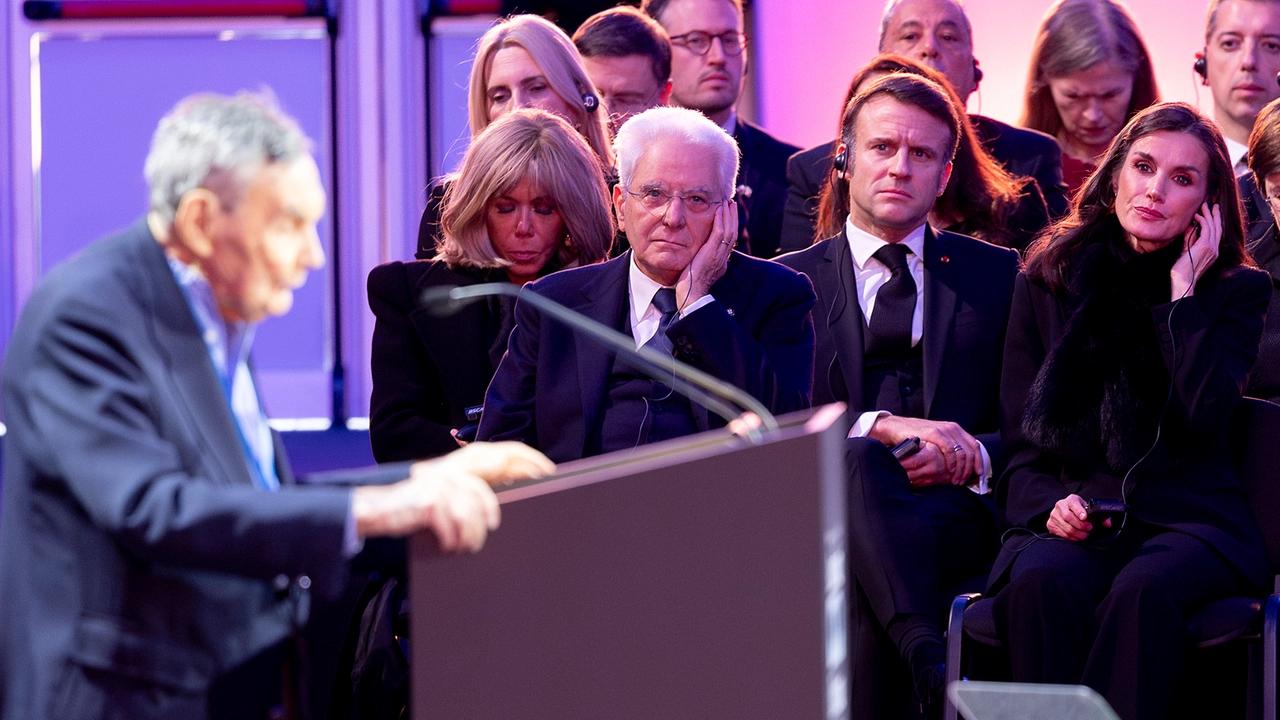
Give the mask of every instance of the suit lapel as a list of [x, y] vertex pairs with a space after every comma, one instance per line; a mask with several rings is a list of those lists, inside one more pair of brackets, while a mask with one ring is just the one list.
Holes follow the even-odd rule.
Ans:
[[[624, 317], [627, 312], [628, 288], [628, 274], [630, 251], [600, 267], [602, 271], [581, 288], [584, 303], [575, 309], [588, 317], [613, 329], [619, 330], [619, 317]], [[569, 337], [576, 355], [582, 406], [583, 432], [588, 434], [598, 423], [613, 355], [612, 351], [592, 341], [570, 332]], [[586, 440], [584, 435], [583, 442], [584, 449]]]
[[934, 233], [932, 227], [926, 226], [924, 249], [924, 285], [923, 298], [924, 302], [922, 348], [925, 393], [924, 404], [926, 418], [930, 417], [930, 409], [937, 390], [940, 375], [953, 324], [957, 298], [954, 286], [957, 278], [950, 262], [944, 262], [946, 243]]
[[137, 260], [141, 283], [153, 314], [152, 328], [158, 350], [168, 368], [168, 378], [180, 401], [180, 411], [188, 420], [188, 431], [194, 442], [206, 442], [209, 452], [204, 454], [216, 465], [212, 480], [230, 484], [253, 485], [240, 437], [220, 382], [185, 296], [173, 276], [161, 247], [145, 232], [145, 244], [138, 245]]
[[[843, 230], [841, 234], [830, 241], [818, 270], [818, 284], [827, 292], [826, 323], [834, 344], [836, 361], [841, 369], [848, 395], [848, 402], [852, 411], [860, 412], [863, 400], [862, 388], [864, 344], [863, 332], [864, 320], [858, 299], [854, 269], [847, 236]], [[826, 372], [827, 368], [815, 368], [815, 372]]]

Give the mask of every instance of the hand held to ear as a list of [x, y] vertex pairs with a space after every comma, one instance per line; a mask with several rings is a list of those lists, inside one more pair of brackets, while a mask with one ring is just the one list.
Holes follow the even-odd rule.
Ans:
[[680, 277], [676, 286], [677, 303], [682, 309], [709, 293], [711, 286], [723, 276], [738, 233], [738, 216], [736, 203], [730, 198], [715, 208], [713, 225], [709, 236]]
[[1184, 250], [1171, 270], [1171, 300], [1175, 301], [1183, 297], [1194, 294], [1195, 284], [1217, 259], [1222, 235], [1221, 209], [1217, 206], [1210, 207], [1206, 201], [1184, 234]]

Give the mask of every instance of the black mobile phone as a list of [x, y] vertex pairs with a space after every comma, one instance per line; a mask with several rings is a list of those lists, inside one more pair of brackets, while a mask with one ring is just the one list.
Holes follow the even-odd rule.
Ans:
[[901, 460], [914, 454], [919, 451], [921, 442], [919, 437], [909, 437], [893, 447], [891, 451], [896, 459]]
[[1087, 520], [1091, 523], [1099, 524], [1108, 519], [1119, 518], [1128, 512], [1128, 504], [1118, 500], [1093, 498], [1086, 501]]

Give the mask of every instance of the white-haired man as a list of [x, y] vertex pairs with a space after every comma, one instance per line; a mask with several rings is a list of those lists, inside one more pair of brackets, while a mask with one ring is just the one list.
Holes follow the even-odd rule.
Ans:
[[247, 358], [256, 323], [289, 310], [293, 291], [324, 259], [315, 227], [326, 205], [319, 172], [298, 126], [263, 97], [203, 95], [185, 99], [159, 123], [146, 164], [152, 207], [146, 218], [51, 271], [30, 298], [10, 342], [2, 383], [7, 431], [0, 529], [0, 718], [18, 719], [267, 717], [273, 702], [291, 694], [281, 688], [281, 665], [250, 674], [231, 672], [289, 637], [307, 619], [308, 588], [331, 592], [345, 587], [346, 562], [367, 538], [433, 530], [444, 549], [478, 549], [498, 520], [497, 500], [485, 482], [551, 472], [547, 459], [517, 444], [471, 448], [430, 463], [389, 467], [380, 474], [393, 484], [353, 489], [295, 486], [260, 404]]
[[[810, 312], [815, 297], [808, 279], [784, 267], [732, 251], [738, 218], [732, 197], [738, 157], [734, 141], [721, 128], [694, 110], [656, 107], [634, 117], [620, 129], [614, 144], [621, 179], [613, 195], [619, 224], [628, 234], [632, 250], [606, 263], [554, 273], [530, 285], [530, 289], [634, 338], [637, 347], [654, 346], [755, 396], [775, 413], [807, 407], [812, 381], [814, 333]], [[575, 336], [567, 325], [542, 319], [532, 307], [516, 302], [516, 323], [507, 350], [487, 393], [478, 435], [481, 440], [521, 440], [560, 462], [707, 430], [719, 421], [602, 348]]]

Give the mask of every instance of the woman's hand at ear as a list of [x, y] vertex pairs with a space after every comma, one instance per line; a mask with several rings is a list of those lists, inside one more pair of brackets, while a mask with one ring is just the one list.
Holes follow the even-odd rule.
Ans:
[[1171, 300], [1175, 301], [1183, 297], [1194, 294], [1195, 284], [1218, 257], [1222, 231], [1221, 209], [1217, 206], [1210, 207], [1206, 201], [1201, 207], [1201, 211], [1194, 216], [1195, 222], [1184, 233], [1184, 251], [1171, 269]]

